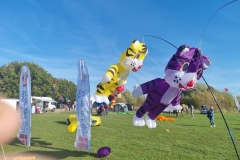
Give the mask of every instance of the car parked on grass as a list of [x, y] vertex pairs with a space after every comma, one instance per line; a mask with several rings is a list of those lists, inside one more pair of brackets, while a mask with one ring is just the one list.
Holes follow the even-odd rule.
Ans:
[[114, 112], [127, 112], [128, 110], [128, 106], [124, 103], [116, 103], [114, 106], [114, 110], [113, 108]]
[[206, 105], [202, 105], [200, 110], [200, 114], [207, 114], [208, 108]]
[[126, 104], [128, 108], [128, 111], [133, 111], [134, 107], [133, 109], [133, 105], [129, 104]]

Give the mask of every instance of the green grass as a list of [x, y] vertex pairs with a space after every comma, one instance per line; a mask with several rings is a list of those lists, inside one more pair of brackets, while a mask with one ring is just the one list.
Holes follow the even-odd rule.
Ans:
[[[186, 160], [191, 159], [206, 160], [210, 160], [214, 159], [219, 160], [232, 160], [237, 159], [236, 153], [223, 120], [220, 114], [215, 114], [216, 128], [210, 128], [209, 121], [206, 115], [196, 114], [195, 115], [194, 119], [191, 119], [189, 114], [184, 117], [177, 117], [175, 122], [169, 122], [157, 121], [157, 128], [153, 129], [150, 129], [145, 126], [143, 127], [134, 127], [132, 124], [132, 119], [133, 115], [129, 114], [121, 114], [111, 113], [107, 116], [101, 116], [102, 122], [100, 126], [92, 127], [91, 142], [91, 151], [90, 155], [87, 151], [75, 149], [73, 145], [75, 140], [76, 132], [72, 133], [68, 132], [66, 122], [67, 115], [74, 114], [76, 112], [63, 112], [59, 113], [49, 113], [32, 116], [32, 129], [31, 148], [22, 145], [16, 138], [11, 144], [4, 146], [5, 155], [10, 159], [21, 156], [18, 153], [23, 153], [27, 156], [36, 156], [36, 159], [48, 159], [46, 158], [39, 158], [39, 156], [43, 155], [52, 157], [56, 159], [74, 160], [75, 159], [98, 159], [96, 156], [97, 151], [100, 147], [109, 146], [112, 151], [110, 155], [103, 159], [116, 160], [128, 159], [135, 160], [151, 160], [149, 159], [158, 160]], [[225, 114], [226, 119], [232, 132], [237, 148], [240, 152], [240, 114]], [[0, 159], [4, 156], [0, 153]], [[169, 129], [167, 133], [164, 128]], [[168, 116], [168, 114], [164, 114], [163, 115]]]

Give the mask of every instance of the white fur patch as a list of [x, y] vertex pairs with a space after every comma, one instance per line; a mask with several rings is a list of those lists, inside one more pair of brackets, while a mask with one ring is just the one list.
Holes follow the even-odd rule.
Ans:
[[134, 43], [134, 47], [137, 48], [139, 46], [140, 42], [139, 41], [135, 41]]
[[109, 99], [103, 95], [101, 96], [95, 95], [93, 96], [95, 100], [95, 102], [99, 103], [103, 103], [104, 101], [108, 106], [109, 102]]
[[189, 48], [185, 48], [180, 52], [180, 56], [181, 56], [185, 53], [189, 51]]
[[155, 120], [151, 120], [148, 115], [146, 115], [145, 120], [146, 124], [148, 127], [149, 128], [156, 128], [157, 124], [156, 126], [156, 121]]
[[93, 96], [96, 102], [101, 103], [102, 101], [102, 97], [97, 95], [95, 95]]
[[136, 126], [144, 126], [145, 124], [144, 117], [140, 118], [139, 119], [136, 115], [136, 112], [133, 117], [133, 125]]
[[101, 82], [101, 83], [105, 83], [110, 81], [111, 79], [109, 75], [106, 74], [102, 77]]
[[169, 104], [177, 95], [180, 91], [180, 89], [175, 87], [169, 87], [165, 93], [164, 94], [161, 100], [160, 99], [160, 103], [167, 104]]
[[102, 97], [102, 102], [104, 102], [108, 105], [109, 104], [109, 100], [107, 96], [106, 98], [103, 94]]

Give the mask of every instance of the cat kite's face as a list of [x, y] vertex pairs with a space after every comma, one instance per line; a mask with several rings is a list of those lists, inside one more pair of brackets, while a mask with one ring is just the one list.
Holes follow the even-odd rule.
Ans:
[[123, 67], [128, 70], [133, 72], [137, 72], [142, 66], [144, 60], [148, 52], [146, 45], [144, 43], [140, 43], [138, 40], [134, 40], [129, 48], [123, 52], [120, 58], [120, 62]]
[[193, 89], [193, 88], [197, 82], [202, 76], [203, 72], [203, 70], [209, 67], [211, 62], [209, 58], [203, 55], [202, 54], [200, 49], [196, 48], [191, 48], [187, 45], [183, 45], [179, 47], [177, 51], [172, 57], [168, 63], [165, 69], [165, 75], [164, 77], [168, 84], [173, 87], [182, 89], [183, 90], [189, 90]]

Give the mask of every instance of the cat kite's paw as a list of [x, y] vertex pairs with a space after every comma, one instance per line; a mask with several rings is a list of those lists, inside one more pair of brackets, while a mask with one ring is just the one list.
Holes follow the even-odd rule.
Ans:
[[144, 126], [145, 124], [144, 117], [140, 118], [139, 119], [136, 115], [136, 112], [133, 117], [133, 125], [136, 126]]
[[149, 128], [156, 128], [156, 121], [155, 120], [151, 120], [147, 114], [145, 118], [146, 124], [148, 127]]
[[142, 90], [141, 85], [138, 85], [138, 84], [134, 86], [134, 89], [132, 93], [133, 97], [137, 98], [138, 97], [142, 96], [143, 95], [143, 91]]

